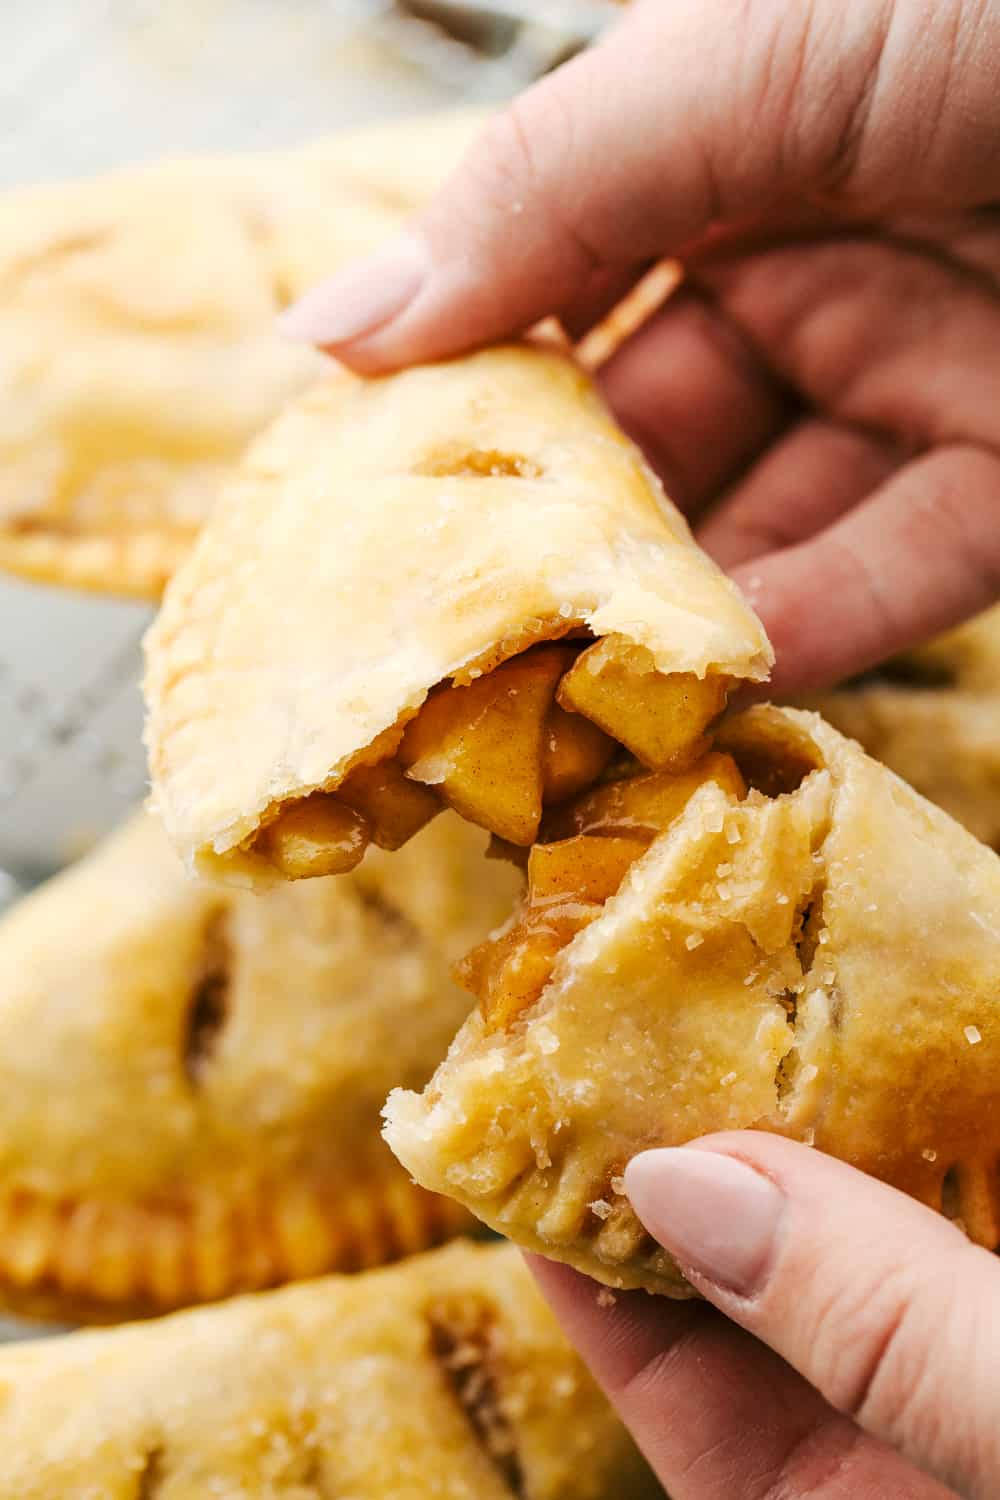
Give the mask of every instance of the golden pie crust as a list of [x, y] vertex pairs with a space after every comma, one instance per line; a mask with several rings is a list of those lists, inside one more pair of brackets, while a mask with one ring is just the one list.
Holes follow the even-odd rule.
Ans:
[[1000, 852], [1000, 610], [998, 606], [955, 630], [875, 670], [856, 681], [809, 701], [834, 725], [914, 785], [920, 792], [947, 810], [982, 841]]
[[255, 884], [275, 879], [277, 871], [256, 842], [287, 806], [338, 787], [355, 765], [393, 749], [405, 724], [440, 683], [470, 683], [536, 642], [581, 631], [643, 658], [643, 670], [695, 679], [760, 680], [773, 659], [763, 629], [738, 592], [697, 547], [637, 450], [618, 430], [586, 375], [560, 352], [511, 345], [366, 382], [342, 373], [302, 397], [252, 446], [187, 564], [174, 579], [147, 645], [148, 732], [155, 801], [176, 847], [193, 870]]
[[784, 1133], [837, 1156], [961, 1220], [973, 1240], [995, 1247], [1000, 1241], [1000, 858], [813, 713], [762, 707], [724, 721], [715, 745], [733, 756], [753, 789], [742, 799], [712, 780], [697, 789], [679, 818], [633, 864], [600, 913], [562, 949], [540, 998], [501, 1027], [473, 1011], [424, 1092], [395, 1091], [387, 1107], [386, 1139], [418, 1183], [451, 1196], [515, 1242], [574, 1265], [606, 1283], [681, 1296], [691, 1294], [670, 1257], [644, 1233], [623, 1193], [623, 1165], [644, 1147], [678, 1144], [714, 1130], [751, 1127]]
[[0, 922], [3, 973], [0, 1030], [5, 1086], [0, 1092], [0, 1300], [17, 1308], [75, 1320], [143, 1314], [328, 1271], [379, 1264], [469, 1227], [465, 1212], [414, 1187], [379, 1138], [379, 1109], [391, 1084], [425, 1082], [471, 1003], [449, 979], [450, 963], [501, 919], [518, 885], [513, 871], [483, 858], [486, 837], [451, 815], [439, 818], [393, 860], [378, 852], [352, 877], [276, 888], [259, 897], [189, 883], [155, 818], [143, 813], [87, 859], [25, 899]]
[[322, 375], [329, 365], [318, 353], [279, 336], [274, 316], [316, 281], [353, 257], [371, 250], [425, 201], [461, 155], [482, 119], [473, 111], [381, 125], [290, 150], [266, 154], [171, 161], [74, 183], [16, 189], [0, 197], [0, 566], [33, 579], [155, 598], [189, 546], [245, 444], [288, 399]]
[[84, 1332], [7, 1348], [0, 1355], [0, 1498], [10, 1500], [130, 1500], [150, 1496], [287, 1497], [292, 1500], [349, 1495], [354, 1500], [651, 1500], [661, 1493], [601, 1394], [561, 1334], [514, 1248], [456, 1244], [395, 1267], [350, 1278], [331, 1278], [121, 1329]]

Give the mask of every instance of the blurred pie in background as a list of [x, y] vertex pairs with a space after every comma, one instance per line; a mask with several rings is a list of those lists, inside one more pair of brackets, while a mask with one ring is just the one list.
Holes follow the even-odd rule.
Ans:
[[288, 1496], [344, 1495], [354, 1500], [652, 1500], [662, 1494], [617, 1418], [560, 1331], [515, 1249], [455, 1244], [384, 1271], [323, 1280], [123, 1329], [81, 1332], [0, 1352], [0, 1500], [85, 1500], [98, 1496]]
[[87, 858], [26, 897], [0, 921], [0, 1078], [0, 1303], [67, 1322], [145, 1314], [324, 1272], [381, 1264], [470, 1227], [463, 1210], [414, 1186], [380, 1139], [380, 1110], [390, 1086], [426, 1082], [468, 1009], [469, 999], [450, 979], [451, 962], [503, 918], [520, 883], [513, 870], [482, 858], [487, 838], [452, 816], [439, 818], [395, 858], [378, 851], [348, 879], [277, 887], [259, 896], [190, 883], [154, 817], [142, 813]]
[[875, 668], [848, 684], [806, 700], [844, 733], [858, 740], [867, 750], [961, 822], [982, 841], [1000, 852], [1000, 610], [999, 606], [956, 629]]

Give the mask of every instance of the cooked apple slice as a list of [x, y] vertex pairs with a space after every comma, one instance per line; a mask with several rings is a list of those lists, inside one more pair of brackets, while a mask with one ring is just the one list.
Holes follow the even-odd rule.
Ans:
[[662, 674], [655, 669], [649, 651], [609, 636], [582, 652], [559, 686], [558, 701], [561, 706], [586, 716], [627, 747], [639, 760], [652, 769], [681, 769], [701, 754], [705, 747], [704, 733], [708, 725], [725, 709], [728, 688], [726, 679], [714, 674], [701, 678], [691, 673]]
[[513, 844], [530, 845], [536, 836], [542, 809], [543, 782], [542, 761], [544, 726], [559, 680], [575, 657], [573, 646], [552, 644], [532, 648], [466, 686], [447, 686], [432, 695], [406, 729], [398, 755], [410, 778], [430, 786], [463, 816]]
[[532, 849], [528, 866], [528, 903], [544, 912], [553, 903], [603, 903], [617, 890], [632, 862], [644, 852], [652, 840], [641, 836], [595, 837], [579, 835], [556, 842], [537, 845]]
[[594, 723], [580, 714], [570, 713], [553, 702], [546, 719], [543, 736], [543, 799], [546, 804], [562, 802], [590, 787], [607, 766], [616, 750], [615, 741]]
[[370, 831], [367, 819], [332, 794], [315, 793], [290, 806], [275, 822], [265, 829], [256, 846], [286, 879], [294, 880], [345, 873], [355, 867], [361, 860], [369, 843]]
[[571, 804], [554, 809], [546, 818], [544, 830], [548, 837], [567, 840], [573, 834], [601, 835], [643, 834], [651, 837], [665, 830], [683, 810], [697, 789], [711, 780], [739, 800], [747, 794], [744, 780], [733, 758], [727, 754], [708, 752], [688, 770], [674, 774], [662, 770], [606, 783], [594, 788]]
[[[581, 919], [571, 931], [535, 929], [518, 922], [506, 936], [494, 942], [481, 944], [455, 966], [453, 973], [457, 982], [477, 997], [482, 1015], [491, 1031], [506, 1029], [539, 998], [548, 983], [558, 954], [570, 937], [586, 923], [582, 908]], [[599, 915], [600, 907], [594, 904], [589, 910], [590, 919]]]
[[537, 1000], [548, 983], [559, 951], [581, 930], [599, 915], [604, 902], [618, 889], [631, 863], [647, 849], [649, 840], [638, 837], [598, 837], [578, 836], [554, 843], [533, 846], [528, 863], [528, 889], [520, 910], [506, 931], [476, 947], [455, 969], [457, 981], [478, 997], [483, 1016], [492, 1031], [506, 1027]]
[[385, 850], [398, 850], [441, 810], [442, 803], [432, 790], [407, 777], [396, 760], [387, 760], [371, 766], [359, 766], [351, 772], [338, 789], [338, 796], [369, 820], [371, 841]]

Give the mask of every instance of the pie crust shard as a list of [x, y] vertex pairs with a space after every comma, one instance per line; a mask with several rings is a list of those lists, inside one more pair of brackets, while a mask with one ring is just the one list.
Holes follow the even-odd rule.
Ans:
[[75, 1322], [145, 1314], [324, 1272], [377, 1265], [470, 1227], [465, 1211], [412, 1185], [380, 1139], [379, 1111], [390, 1085], [426, 1081], [468, 1009], [469, 999], [449, 979], [450, 964], [505, 914], [518, 887], [514, 871], [483, 858], [486, 836], [450, 816], [438, 820], [395, 857], [378, 853], [348, 878], [276, 887], [260, 896], [191, 884], [154, 817], [141, 813], [85, 860], [28, 897], [0, 921], [5, 980], [0, 988], [0, 1047], [6, 1084], [0, 1092], [0, 1301], [19, 1310]]
[[458, 1243], [390, 1268], [348, 1278], [333, 1277], [119, 1329], [82, 1332], [7, 1348], [0, 1353], [0, 1496], [5, 1500], [132, 1500], [138, 1496], [285, 1496], [299, 1500], [348, 1495], [359, 1500], [652, 1500], [660, 1491], [600, 1392], [560, 1332], [515, 1249]]
[[141, 597], [156, 597], [197, 534], [218, 489], [251, 436], [329, 367], [320, 354], [279, 336], [274, 316], [312, 284], [353, 257], [372, 250], [423, 204], [461, 155], [483, 120], [477, 111], [456, 112], [344, 133], [300, 148], [264, 154], [167, 161], [79, 182], [14, 189], [0, 196], [0, 340], [4, 353], [0, 392], [0, 567], [34, 579]]
[[675, 1145], [715, 1130], [752, 1127], [783, 1133], [838, 1156], [959, 1220], [973, 1239], [990, 1247], [1000, 1243], [1000, 858], [814, 714], [762, 706], [722, 722], [714, 752], [733, 758], [749, 791], [704, 778], [673, 822], [629, 863], [620, 885], [553, 956], [545, 984], [499, 1017], [486, 1004], [470, 1015], [425, 1091], [394, 1090], [386, 1109], [388, 1143], [419, 1183], [450, 1195], [515, 1242], [571, 1264], [608, 1284], [684, 1296], [689, 1290], [669, 1256], [644, 1233], [624, 1195], [621, 1174], [629, 1158], [646, 1147]]
[[175, 845], [193, 871], [249, 883], [350, 869], [371, 842], [394, 848], [436, 808], [451, 804], [511, 844], [531, 845], [543, 811], [606, 772], [608, 755], [627, 749], [654, 770], [677, 770], [699, 753], [733, 683], [766, 678], [773, 657], [763, 629], [736, 589], [699, 549], [637, 450], [617, 428], [587, 376], [561, 353], [521, 344], [366, 382], [342, 372], [297, 401], [250, 449], [189, 560], [173, 581], [147, 644], [148, 737], [155, 801]]
[[960, 627], [865, 674], [862, 678], [811, 700], [807, 706], [814, 707], [844, 733], [858, 740], [871, 755], [887, 764], [924, 795], [944, 808], [982, 841], [1000, 852], [1000, 607], [995, 607]]

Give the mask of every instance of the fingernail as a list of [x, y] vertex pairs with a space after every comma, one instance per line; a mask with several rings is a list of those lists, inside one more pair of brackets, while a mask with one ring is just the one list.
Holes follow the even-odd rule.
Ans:
[[683, 1269], [690, 1269], [723, 1287], [746, 1296], [758, 1289], [767, 1273], [786, 1200], [772, 1182], [739, 1160], [708, 1150], [677, 1148], [648, 1150], [634, 1157], [625, 1170], [625, 1190], [633, 1208], [648, 1232], [675, 1257]]
[[426, 242], [418, 235], [406, 232], [373, 256], [355, 263], [313, 288], [276, 319], [280, 332], [290, 338], [323, 346], [345, 344], [373, 332], [401, 311], [412, 299], [426, 278], [430, 266]]

